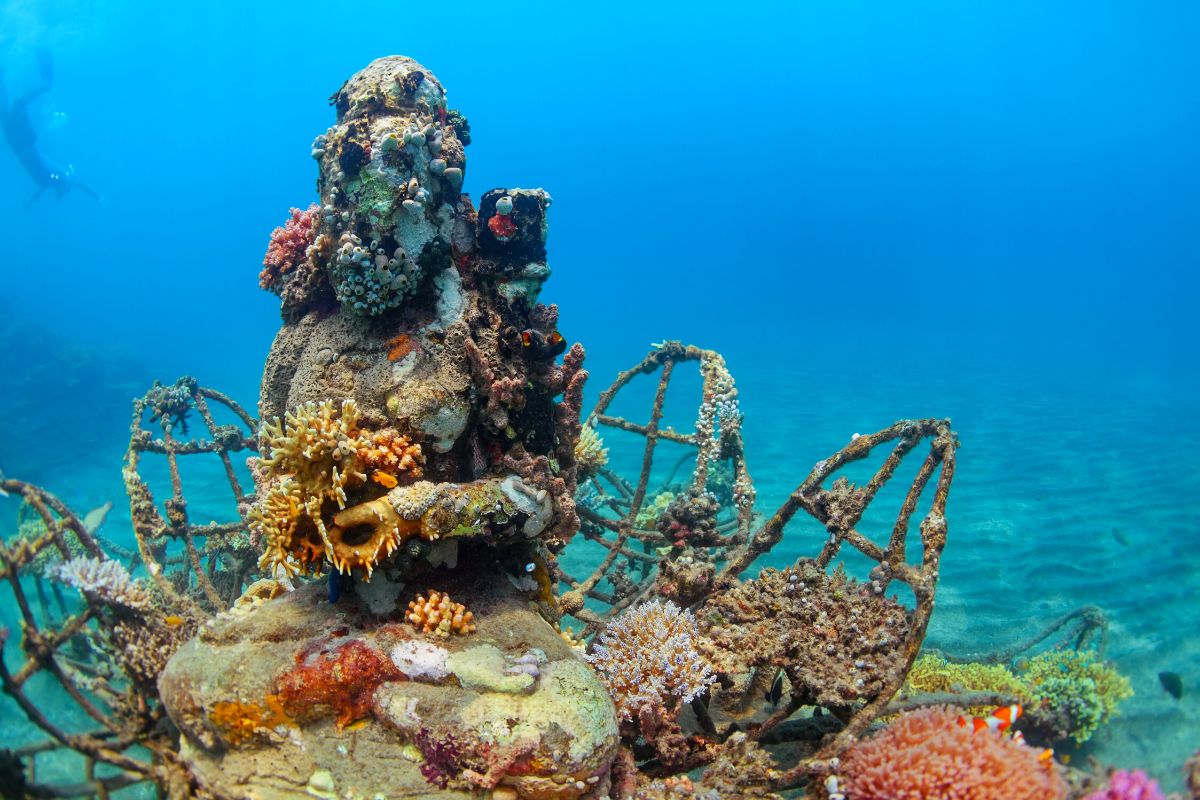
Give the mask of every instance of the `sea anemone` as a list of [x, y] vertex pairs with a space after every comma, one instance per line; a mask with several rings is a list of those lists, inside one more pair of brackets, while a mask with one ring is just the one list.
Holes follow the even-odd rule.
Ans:
[[931, 797], [940, 800], [1062, 800], [1066, 795], [1066, 786], [1050, 759], [1039, 759], [1039, 751], [997, 732], [985, 728], [977, 732], [970, 726], [958, 725], [960, 710], [944, 706], [913, 711], [902, 716], [878, 734], [853, 746], [842, 760], [841, 767], [846, 779], [846, 794], [856, 800], [924, 800]]

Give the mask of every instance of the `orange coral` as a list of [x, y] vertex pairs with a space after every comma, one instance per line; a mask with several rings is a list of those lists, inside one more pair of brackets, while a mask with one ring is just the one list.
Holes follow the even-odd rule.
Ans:
[[[424, 458], [420, 445], [412, 442], [408, 437], [391, 428], [384, 428], [371, 434], [369, 447], [358, 450], [358, 455], [366, 469], [392, 476], [416, 479], [421, 477]], [[377, 478], [377, 482], [384, 483]]]
[[269, 740], [270, 734], [277, 726], [286, 724], [291, 721], [276, 695], [267, 695], [264, 704], [248, 703], [237, 701], [219, 702], [214, 705], [209, 717], [212, 723], [232, 746], [237, 746], [254, 741], [264, 742]]
[[961, 711], [948, 707], [937, 707], [910, 712], [902, 716], [881, 732], [851, 748], [840, 762], [846, 779], [846, 794], [858, 800], [917, 800], [936, 797], [942, 800], [1062, 800], [1066, 795], [1066, 786], [1052, 762], [1039, 760], [1039, 751], [1009, 737], [986, 728], [977, 732], [971, 727], [956, 724]]
[[426, 633], [435, 633], [440, 636], [447, 637], [452, 633], [464, 635], [474, 632], [476, 627], [473, 623], [473, 614], [460, 603], [454, 603], [448, 595], [431, 589], [428, 598], [419, 594], [416, 599], [408, 604], [407, 619]]
[[368, 716], [376, 688], [384, 682], [402, 680], [404, 676], [387, 656], [362, 640], [355, 639], [327, 650], [329, 643], [297, 654], [297, 665], [278, 679], [278, 695], [282, 710], [297, 720], [308, 721], [333, 711], [339, 729]]
[[415, 341], [408, 333], [403, 333], [387, 341], [389, 348], [388, 355], [388, 359], [394, 362], [403, 358], [413, 351], [417, 346]]

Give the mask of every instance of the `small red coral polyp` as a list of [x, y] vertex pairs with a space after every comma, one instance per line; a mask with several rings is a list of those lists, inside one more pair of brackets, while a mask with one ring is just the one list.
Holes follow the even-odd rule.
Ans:
[[496, 214], [489, 219], [487, 225], [495, 237], [502, 242], [508, 242], [515, 234], [518, 228], [510, 215], [506, 215]]
[[387, 656], [365, 642], [355, 639], [330, 650], [310, 649], [297, 655], [297, 665], [279, 678], [277, 693], [286, 714], [298, 720], [309, 721], [324, 715], [329, 708], [336, 716], [337, 725], [342, 728], [369, 715], [375, 689], [387, 681], [403, 680], [404, 676]]

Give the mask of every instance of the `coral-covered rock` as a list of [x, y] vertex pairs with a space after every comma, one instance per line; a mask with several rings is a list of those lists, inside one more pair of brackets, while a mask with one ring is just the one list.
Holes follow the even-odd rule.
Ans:
[[400, 600], [382, 617], [370, 611], [379, 604], [366, 586], [330, 606], [321, 585], [310, 584], [271, 600], [244, 604], [212, 621], [173, 657], [159, 683], [164, 703], [184, 736], [183, 756], [204, 789], [221, 798], [289, 798], [304, 795], [311, 776], [355, 797], [467, 797], [481, 789], [506, 788], [525, 798], [601, 797], [608, 788], [609, 768], [618, 748], [615, 707], [595, 673], [502, 577], [499, 584], [478, 579], [503, 567], [476, 557], [482, 568], [465, 576], [454, 570], [436, 578], [476, 610], [476, 633], [442, 639], [402, 620]]

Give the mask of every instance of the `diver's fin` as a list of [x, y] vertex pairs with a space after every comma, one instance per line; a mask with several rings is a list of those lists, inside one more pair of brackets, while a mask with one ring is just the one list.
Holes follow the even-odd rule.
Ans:
[[47, 187], [39, 186], [27, 202], [25, 208], [27, 209], [32, 207], [33, 205], [39, 198], [45, 189]]

